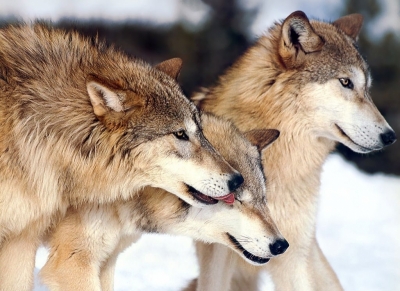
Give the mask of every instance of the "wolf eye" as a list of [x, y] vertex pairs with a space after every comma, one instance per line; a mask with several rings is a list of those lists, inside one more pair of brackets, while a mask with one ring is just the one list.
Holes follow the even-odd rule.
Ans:
[[176, 138], [182, 140], [187, 140], [185, 141], [189, 140], [189, 139], [185, 131], [184, 130], [180, 130], [178, 131], [173, 133]]
[[354, 87], [354, 86], [351, 80], [347, 78], [339, 78], [339, 80], [342, 86], [349, 89], [353, 89]]

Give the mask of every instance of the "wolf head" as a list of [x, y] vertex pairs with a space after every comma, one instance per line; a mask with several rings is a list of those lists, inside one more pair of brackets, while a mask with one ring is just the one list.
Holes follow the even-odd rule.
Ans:
[[139, 196], [141, 208], [132, 204], [131, 209], [138, 209], [137, 213], [140, 215], [147, 214], [143, 219], [132, 219], [139, 222], [138, 227], [145, 231], [152, 231], [190, 236], [195, 239], [211, 243], [221, 243], [233, 249], [251, 264], [258, 265], [268, 262], [271, 257], [281, 254], [287, 249], [288, 245], [280, 233], [271, 217], [267, 207], [266, 190], [266, 183], [261, 166], [261, 159], [259, 151], [265, 148], [278, 137], [279, 132], [275, 130], [255, 130], [245, 133], [247, 139], [229, 122], [204, 113], [202, 119], [205, 135], [226, 160], [240, 171], [244, 178], [244, 182], [234, 193], [235, 199], [233, 203], [226, 203], [222, 201], [204, 208], [196, 208], [191, 206], [174, 196], [160, 189], [147, 188]]
[[[292, 132], [307, 139], [310, 146], [318, 144], [325, 148], [333, 149], [334, 142], [341, 142], [356, 152], [363, 153], [378, 150], [395, 142], [396, 138], [395, 134], [375, 106], [369, 94], [371, 79], [367, 63], [359, 53], [356, 42], [362, 23], [362, 16], [357, 14], [348, 15], [330, 23], [314, 20], [310, 21], [302, 11], [295, 11], [283, 21], [274, 25], [221, 77], [218, 85], [195, 95], [192, 98], [201, 108], [234, 120], [242, 131], [262, 126], [266, 124], [270, 127], [279, 129], [283, 135], [296, 142], [292, 137]], [[248, 122], [248, 116], [254, 116], [252, 122]], [[262, 112], [263, 116], [255, 116]]]
[[101, 124], [109, 131], [117, 136], [119, 146], [118, 150], [127, 160], [131, 159], [135, 169], [142, 167], [147, 185], [163, 188], [177, 195], [191, 205], [203, 206], [208, 204], [209, 200], [221, 199], [237, 188], [243, 181], [242, 176], [224, 160], [203, 135], [199, 114], [196, 108], [182, 93], [175, 80], [179, 73], [182, 63], [180, 59], [172, 59], [159, 64], [154, 68], [147, 68], [143, 75], [139, 75], [142, 70], [135, 70], [132, 79], [126, 78], [106, 79], [99, 75], [90, 74], [86, 81], [88, 92], [94, 113]]
[[375, 106], [369, 94], [369, 89], [371, 85], [371, 78], [367, 63], [359, 53], [356, 42], [363, 20], [362, 16], [358, 14], [347, 15], [331, 23], [316, 21], [309, 21], [306, 15], [300, 11], [296, 11], [287, 17], [280, 27], [280, 34], [278, 44], [278, 51], [283, 65], [288, 72], [295, 72], [290, 78], [298, 80], [302, 86], [299, 93], [306, 97], [300, 105], [302, 111], [311, 113], [305, 116], [304, 123], [319, 136], [343, 143], [354, 151], [362, 153], [378, 150], [395, 142], [396, 135]]

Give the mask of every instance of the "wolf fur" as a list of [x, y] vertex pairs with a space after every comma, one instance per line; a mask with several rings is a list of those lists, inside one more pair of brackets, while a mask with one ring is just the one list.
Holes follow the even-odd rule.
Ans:
[[42, 23], [30, 25], [21, 24], [0, 29], [0, 261], [0, 291], [20, 290], [31, 290], [35, 253], [42, 235], [49, 226], [63, 216], [68, 206], [89, 202], [100, 203], [129, 198], [146, 185], [163, 188], [180, 197], [190, 204], [204, 206], [189, 193], [189, 189], [195, 189], [206, 195], [217, 197], [228, 194], [241, 184], [242, 178], [215, 150], [203, 136], [198, 112], [194, 105], [183, 95], [175, 80], [182, 64], [178, 58], [161, 63], [155, 68], [137, 59], [133, 59], [95, 39], [84, 38], [76, 33], [54, 29]]
[[281, 133], [279, 140], [264, 153], [263, 166], [269, 180], [268, 197], [270, 212], [278, 227], [291, 246], [284, 255], [273, 259], [263, 268], [250, 267], [223, 245], [206, 246], [197, 242], [200, 271], [198, 281], [194, 280], [186, 290], [213, 290], [223, 291], [228, 290], [258, 290], [258, 275], [263, 269], [268, 271], [278, 291], [342, 290], [339, 280], [324, 256], [316, 240], [315, 225], [318, 206], [321, 168], [326, 158], [339, 142], [356, 152], [363, 153], [379, 150], [395, 141], [395, 134], [375, 106], [369, 94], [371, 79], [367, 64], [358, 51], [356, 41], [362, 22], [362, 16], [357, 14], [347, 15], [331, 23], [313, 20], [309, 21], [304, 12], [298, 11], [288, 16], [284, 21], [275, 24], [221, 77], [218, 85], [194, 96], [201, 108], [229, 119], [243, 131], [259, 128], [277, 128]]
[[[231, 123], [210, 115], [202, 115], [202, 122], [205, 136], [226, 159], [232, 165], [242, 173], [245, 181], [235, 192], [236, 201], [231, 205], [222, 202], [203, 208], [195, 208], [170, 193], [158, 188], [147, 187], [134, 199], [127, 201], [120, 201], [105, 205], [88, 204], [78, 208], [70, 208], [65, 219], [56, 228], [49, 241], [50, 253], [48, 261], [41, 271], [43, 282], [52, 290], [103, 290], [113, 290], [113, 273], [118, 254], [131, 243], [137, 240], [143, 232], [152, 232], [185, 235], [208, 243], [215, 242], [228, 246], [252, 264], [259, 265], [265, 263], [268, 258], [278, 255], [273, 249], [281, 243], [281, 253], [288, 247], [270, 217], [265, 195], [266, 185], [261, 166], [261, 158], [256, 145], [260, 148], [266, 147], [277, 138], [279, 132], [275, 130], [253, 130], [245, 134], [256, 146], [252, 145]], [[264, 262], [243, 254], [243, 248], [254, 256], [262, 257]]]

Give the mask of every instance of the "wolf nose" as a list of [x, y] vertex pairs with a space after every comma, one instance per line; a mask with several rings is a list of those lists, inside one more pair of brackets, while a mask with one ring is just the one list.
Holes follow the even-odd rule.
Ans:
[[236, 190], [244, 181], [244, 180], [241, 174], [237, 173], [239, 174], [234, 174], [230, 180], [228, 182], [228, 187], [230, 192], [232, 192]]
[[382, 143], [386, 146], [393, 144], [396, 140], [396, 135], [394, 131], [391, 130], [381, 134], [380, 136]]
[[270, 250], [272, 255], [276, 256], [285, 252], [289, 246], [289, 243], [284, 239], [278, 239], [280, 240], [276, 240], [274, 243], [269, 245]]

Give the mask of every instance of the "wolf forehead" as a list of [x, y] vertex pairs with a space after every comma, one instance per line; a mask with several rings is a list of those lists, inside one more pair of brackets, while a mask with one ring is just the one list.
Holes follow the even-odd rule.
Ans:
[[147, 101], [143, 109], [141, 116], [141, 122], [134, 121], [133, 125], [138, 126], [145, 126], [149, 131], [154, 127], [153, 137], [155, 137], [183, 130], [188, 132], [197, 134], [202, 130], [201, 125], [200, 115], [195, 105], [187, 100], [182, 103], [182, 98], [178, 99], [181, 103], [173, 102], [174, 96], [170, 96], [173, 98], [160, 98], [160, 96], [153, 98], [155, 96], [146, 96]]
[[337, 73], [342, 74], [351, 72], [355, 68], [362, 71], [367, 81], [370, 77], [369, 68], [367, 63], [359, 51], [356, 43], [356, 39], [351, 38], [333, 24], [319, 21], [312, 21], [310, 22], [315, 32], [323, 39], [324, 44], [320, 52], [321, 57], [316, 58], [312, 58], [312, 72], [314, 77], [320, 82], [324, 82], [333, 77], [337, 77]]
[[156, 131], [152, 133], [156, 136], [180, 130], [187, 130], [194, 132], [200, 130], [200, 119], [198, 110], [195, 106], [183, 93], [180, 87], [173, 78], [141, 61], [132, 61], [124, 68], [120, 69], [113, 74], [106, 72], [102, 73], [98, 79], [106, 79], [105, 84], [109, 83], [118, 92], [120, 89], [125, 94], [121, 94], [122, 98], [123, 110], [129, 114], [131, 113], [132, 123], [137, 128], [145, 127], [150, 130], [154, 125]]

